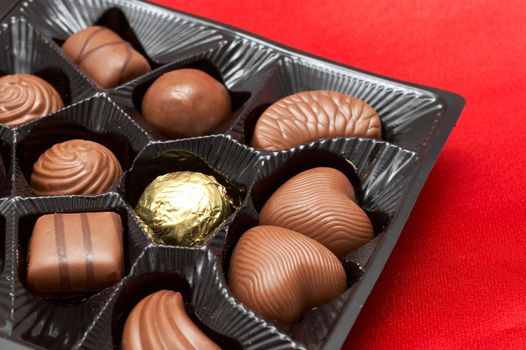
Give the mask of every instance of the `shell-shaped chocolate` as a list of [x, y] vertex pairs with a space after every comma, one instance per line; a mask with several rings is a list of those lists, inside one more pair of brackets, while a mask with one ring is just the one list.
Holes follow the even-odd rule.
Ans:
[[221, 349], [211, 340], [194, 324], [185, 311], [183, 299], [180, 293], [168, 290], [162, 290], [148, 296], [139, 302], [134, 308], [128, 317], [125, 324], [122, 339], [122, 350], [169, 350], [173, 349], [186, 350], [194, 350]]
[[346, 275], [343, 267], [338, 258], [322, 245], [314, 240], [302, 234], [284, 228], [273, 226], [256, 226], [243, 234], [237, 244], [233, 252], [230, 265], [229, 284], [235, 296], [248, 307], [269, 320], [276, 321], [287, 324], [297, 321], [305, 312], [330, 300], [346, 290]]
[[271, 105], [259, 118], [256, 124], [252, 140], [252, 146], [268, 150], [281, 150], [290, 148], [304, 143], [322, 138], [355, 136], [381, 139], [381, 120], [373, 108], [363, 101], [348, 95], [333, 91], [323, 91], [305, 91], [288, 96]]
[[373, 229], [370, 219], [364, 211], [355, 201], [355, 194], [352, 184], [346, 176], [338, 170], [326, 167], [320, 167], [307, 170], [293, 177], [286, 182], [270, 197], [261, 210], [259, 221], [261, 225], [272, 225], [286, 228], [306, 235], [322, 244], [339, 257], [341, 257], [371, 239], [373, 235]]
[[92, 79], [104, 89], [109, 89], [129, 81], [150, 71], [151, 68], [147, 60], [126, 41], [121, 38], [118, 34], [105, 27], [97, 26], [90, 26], [71, 35], [64, 43], [62, 47], [66, 55], [70, 58]]
[[15, 74], [13, 75], [7, 75], [0, 78], [0, 123], [8, 126], [15, 127], [34, 120], [63, 108], [63, 102], [61, 97], [57, 91], [48, 83], [44, 80], [36, 76], [29, 74]]
[[112, 152], [102, 145], [91, 141], [76, 139], [56, 144], [42, 154], [34, 165], [31, 177], [31, 186], [34, 193], [38, 195], [86, 195], [99, 194], [108, 190], [122, 174], [122, 169], [120, 163]]

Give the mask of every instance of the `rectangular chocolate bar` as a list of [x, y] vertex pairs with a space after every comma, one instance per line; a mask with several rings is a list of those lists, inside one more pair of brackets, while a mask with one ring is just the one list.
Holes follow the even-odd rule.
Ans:
[[47, 295], [51, 293], [64, 295], [99, 291], [117, 282], [123, 275], [123, 228], [120, 216], [113, 212], [82, 212], [84, 213], [50, 214], [41, 216], [37, 221], [34, 227], [29, 247], [29, 260], [27, 278], [27, 284], [35, 293]]

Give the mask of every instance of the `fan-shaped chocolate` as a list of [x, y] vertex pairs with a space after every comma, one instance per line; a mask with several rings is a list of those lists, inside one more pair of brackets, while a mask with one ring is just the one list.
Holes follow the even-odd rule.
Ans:
[[13, 75], [7, 75], [0, 78], [0, 123], [8, 126], [15, 127], [32, 121], [60, 109], [64, 106], [62, 99], [58, 92], [48, 83], [44, 80], [34, 75], [28, 74], [15, 74]]
[[259, 221], [261, 225], [273, 225], [286, 228], [302, 233], [319, 242], [332, 251], [337, 257], [342, 257], [351, 251], [365, 243], [373, 237], [373, 229], [371, 221], [365, 212], [356, 202], [353, 186], [345, 174], [336, 169], [325, 167], [318, 167], [303, 172], [293, 177], [286, 182], [270, 197], [261, 210]]
[[34, 193], [38, 195], [84, 195], [99, 194], [108, 190], [122, 174], [122, 169], [120, 163], [112, 152], [102, 145], [91, 141], [76, 139], [56, 144], [42, 154], [34, 165], [31, 177], [31, 186]]
[[139, 302], [134, 308], [128, 317], [125, 324], [122, 339], [122, 350], [168, 350], [172, 349], [187, 350], [196, 350], [221, 349], [211, 340], [194, 324], [185, 311], [183, 298], [180, 293], [167, 290], [162, 290], [148, 296]]
[[259, 118], [256, 124], [252, 140], [253, 147], [269, 150], [282, 150], [322, 138], [355, 136], [381, 139], [381, 120], [373, 108], [363, 101], [352, 96], [333, 91], [305, 91], [288, 96], [271, 105]]
[[67, 56], [71, 59], [93, 80], [100, 86], [105, 89], [109, 89], [125, 83], [149, 72], [151, 68], [147, 60], [126, 41], [121, 38], [118, 34], [105, 27], [97, 26], [90, 26], [71, 35], [64, 43], [62, 48]]
[[342, 293], [346, 288], [346, 275], [343, 267], [338, 258], [322, 245], [314, 240], [300, 233], [276, 226], [256, 226], [243, 234], [234, 249], [230, 263], [229, 284], [235, 296], [248, 307], [269, 320], [289, 324], [295, 322], [307, 311], [328, 301]]
[[231, 100], [227, 89], [218, 81], [202, 71], [195, 69], [179, 69], [162, 75], [151, 85], [144, 96], [142, 103], [142, 114], [153, 126], [166, 135], [173, 138], [178, 138], [200, 136], [209, 133], [220, 125], [231, 113]]

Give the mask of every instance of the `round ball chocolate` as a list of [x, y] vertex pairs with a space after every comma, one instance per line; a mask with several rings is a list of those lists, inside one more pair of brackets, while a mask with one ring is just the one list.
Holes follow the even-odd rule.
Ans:
[[34, 193], [38, 195], [91, 195], [106, 192], [122, 174], [122, 169], [119, 162], [113, 153], [103, 145], [91, 141], [76, 139], [56, 144], [42, 154], [34, 165], [31, 177], [31, 186]]
[[15, 127], [32, 121], [60, 109], [64, 106], [62, 99], [58, 92], [48, 83], [44, 80], [34, 75], [28, 74], [15, 74], [4, 76], [0, 78], [0, 123], [8, 126]]
[[197, 172], [185, 171], [180, 171], [158, 176], [148, 185], [141, 196], [134, 211], [151, 230], [149, 234], [154, 241], [163, 244], [190, 246], [201, 246], [213, 234], [216, 229], [231, 213], [231, 199], [225, 186], [218, 182], [214, 176]]
[[162, 75], [149, 87], [142, 101], [142, 113], [146, 120], [162, 133], [172, 138], [179, 138], [199, 136], [208, 134], [220, 125], [231, 113], [231, 100], [228, 92], [224, 85], [209, 75], [197, 69], [180, 69]]

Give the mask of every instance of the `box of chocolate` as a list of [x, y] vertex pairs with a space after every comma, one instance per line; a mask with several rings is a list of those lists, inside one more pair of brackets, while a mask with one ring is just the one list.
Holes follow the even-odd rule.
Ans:
[[30, 0], [6, 2], [0, 32], [0, 232], [0, 347], [27, 349], [333, 349], [342, 345], [397, 240], [423, 184], [464, 105], [462, 97], [449, 92], [393, 80], [316, 58], [234, 28], [140, 1], [108, 0]]

